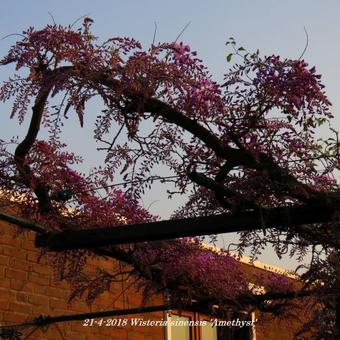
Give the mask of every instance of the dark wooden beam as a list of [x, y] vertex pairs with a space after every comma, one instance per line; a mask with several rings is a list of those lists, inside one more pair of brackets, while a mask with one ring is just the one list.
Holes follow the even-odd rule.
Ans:
[[183, 237], [197, 236], [255, 230], [272, 228], [285, 229], [289, 227], [307, 224], [313, 224], [331, 221], [335, 209], [319, 209], [315, 206], [297, 205], [276, 208], [248, 211], [237, 214], [223, 214], [192, 218], [178, 219], [113, 227], [74, 231], [69, 231], [54, 233], [50, 232], [36, 236], [35, 245], [38, 247], [45, 247], [53, 251], [60, 251], [70, 249], [89, 248], [130, 243], [178, 238]]
[[[115, 316], [120, 316], [140, 314], [157, 312], [164, 311], [176, 308], [176, 306], [170, 305], [160, 305], [158, 306], [143, 306], [135, 308], [128, 309], [103, 311], [97, 312], [93, 312], [78, 314], [68, 314], [56, 316], [40, 316], [36, 317], [31, 321], [24, 322], [20, 324], [15, 324], [0, 326], [0, 336], [1, 334], [1, 329], [16, 328], [23, 328], [31, 326], [46, 326], [50, 324], [63, 322], [76, 321], [84, 321], [88, 319], [102, 318], [106, 317]], [[105, 320], [103, 325], [105, 326]]]
[[0, 220], [19, 226], [22, 228], [33, 231], [39, 233], [45, 233], [52, 230], [53, 229], [47, 228], [49, 227], [42, 226], [35, 222], [26, 219], [21, 217], [14, 216], [2, 211], [0, 211]]

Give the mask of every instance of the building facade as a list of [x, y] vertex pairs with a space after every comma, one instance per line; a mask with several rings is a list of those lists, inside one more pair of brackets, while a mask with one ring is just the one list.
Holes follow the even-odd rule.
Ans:
[[[100, 318], [94, 319], [90, 318], [79, 321], [70, 321], [51, 324], [47, 327], [39, 327], [32, 325], [28, 325], [21, 327], [7, 327], [24, 323], [29, 323], [35, 318], [41, 316], [53, 316], [135, 308], [139, 307], [142, 302], [142, 297], [140, 292], [126, 282], [113, 285], [110, 290], [102, 294], [89, 306], [81, 298], [68, 302], [71, 292], [71, 287], [67, 283], [54, 280], [54, 270], [40, 256], [39, 250], [34, 246], [34, 233], [25, 231], [17, 236], [15, 227], [0, 221], [0, 317], [1, 333], [14, 331], [23, 338], [32, 332], [29, 339], [50, 340], [62, 339], [73, 340], [105, 340], [111, 339], [120, 340], [124, 339], [135, 340], [248, 340], [293, 339], [293, 335], [301, 325], [301, 319], [281, 320], [276, 318], [266, 319], [256, 312], [251, 315], [234, 320], [234, 324], [212, 317], [201, 311], [160, 311], [149, 313]], [[93, 261], [87, 265], [94, 268], [98, 265], [103, 269], [112, 267], [112, 260], [101, 259]], [[277, 270], [258, 263], [256, 267], [251, 266], [243, 260], [246, 271], [258, 270], [262, 271]], [[147, 305], [157, 306], [164, 304], [162, 295], [156, 295]]]

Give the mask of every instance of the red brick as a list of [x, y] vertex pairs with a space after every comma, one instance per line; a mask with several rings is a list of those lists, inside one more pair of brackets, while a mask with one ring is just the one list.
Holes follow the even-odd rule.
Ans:
[[[70, 310], [74, 311], [79, 313], [88, 312], [89, 308], [89, 307], [86, 303], [79, 299], [72, 301], [69, 306]], [[97, 304], [96, 305], [97, 307]]]
[[46, 288], [47, 290], [48, 286], [41, 286], [37, 284], [34, 284], [33, 287], [33, 294], [48, 296], [46, 294]]
[[0, 265], [8, 265], [9, 263], [9, 259], [10, 259], [9, 257], [4, 255], [0, 255]]
[[28, 231], [26, 232], [27, 236], [27, 239], [33, 242], [34, 243], [36, 235], [34, 232]]
[[88, 335], [86, 338], [86, 340], [102, 340], [102, 337], [97, 335]]
[[37, 252], [29, 251], [31, 252], [27, 252], [27, 256], [26, 257], [27, 261], [31, 262], [38, 263], [39, 257], [40, 254]]
[[13, 236], [15, 235], [1, 234], [0, 235], [0, 243], [3, 244], [7, 244], [16, 247], [20, 247], [21, 242], [20, 238], [16, 237]]
[[69, 306], [65, 300], [59, 299], [58, 299], [51, 297], [50, 300], [50, 306], [51, 308], [55, 308], [68, 309]]
[[12, 226], [6, 223], [1, 223], [1, 232], [2, 234], [13, 235], [15, 231], [15, 228]]
[[14, 301], [14, 300], [16, 296], [15, 292], [11, 291], [7, 290], [9, 289], [4, 288], [0, 288], [0, 300], [10, 301]]
[[16, 323], [20, 323], [25, 321], [28, 319], [27, 316], [27, 315], [19, 313], [13, 312], [4, 312], [3, 315], [3, 320], [6, 322]]
[[53, 286], [64, 289], [70, 290], [70, 285], [65, 281], [59, 281], [55, 279], [53, 279], [53, 283], [52, 281]]
[[115, 299], [113, 297], [109, 298], [103, 299], [99, 297], [99, 298], [96, 299], [95, 302], [96, 305], [102, 307], [100, 308], [105, 308], [109, 306], [109, 305], [113, 302], [111, 301]]
[[44, 274], [46, 276], [52, 276], [54, 272], [52, 268], [49, 266], [45, 264], [34, 264], [33, 267], [33, 272], [41, 274]]
[[41, 275], [34, 273], [30, 273], [28, 276], [28, 280], [31, 282], [36, 283], [40, 285], [48, 286], [50, 283], [50, 279], [47, 277], [42, 277]]
[[23, 292], [32, 292], [33, 290], [33, 285], [29, 281], [25, 281], [12, 279], [10, 281], [10, 287], [11, 289]]
[[10, 310], [14, 312], [26, 314], [31, 314], [32, 312], [32, 307], [26, 304], [19, 303], [13, 302], [11, 303], [10, 304]]
[[29, 298], [29, 302], [35, 305], [48, 305], [49, 301], [49, 298], [45, 296], [41, 295], [30, 295]]
[[[68, 331], [67, 334], [67, 340], [86, 340], [86, 335], [84, 334], [79, 334], [78, 332], [74, 332]], [[59, 337], [60, 339], [60, 334]], [[104, 338], [103, 340], [105, 340]]]
[[9, 264], [10, 267], [16, 269], [27, 271], [31, 271], [31, 264], [26, 261], [27, 260], [17, 259], [11, 258]]
[[87, 332], [88, 333], [98, 334], [98, 326], [95, 325], [91, 326], [84, 326], [84, 321], [76, 321], [72, 323], [71, 323], [70, 327], [72, 331], [75, 331], [81, 333]]
[[29, 295], [26, 293], [21, 292], [17, 292], [16, 297], [17, 301], [24, 302], [28, 302]]
[[38, 249], [34, 246], [34, 242], [33, 241], [25, 240], [25, 239], [21, 241], [21, 248], [27, 250], [34, 250]]
[[2, 278], [0, 281], [0, 287], [9, 289], [10, 287], [10, 280], [6, 279], [8, 278], [4, 279]]
[[34, 305], [32, 308], [32, 312], [33, 316], [44, 315], [49, 315], [51, 314], [51, 310], [48, 305]]
[[20, 248], [19, 251], [17, 247], [8, 246], [4, 245], [6, 246], [2, 246], [3, 254], [8, 256], [18, 258], [25, 259], [26, 257], [26, 255], [24, 251], [20, 251]]
[[5, 271], [5, 275], [8, 279], [9, 278], [20, 280], [27, 280], [28, 277], [27, 272], [13, 269], [9, 268], [6, 268]]
[[0, 310], [3, 311], [9, 310], [9, 301], [0, 301]]
[[[107, 335], [113, 337], [114, 335], [115, 339], [126, 339], [127, 337], [127, 333], [126, 329], [122, 330], [115, 327], [105, 326], [101, 326], [96, 328], [99, 329], [101, 335], [102, 334]], [[136, 340], [134, 339], [136, 338], [132, 337], [130, 338]]]
[[67, 308], [56, 308], [54, 309], [50, 307], [50, 314], [53, 315], [60, 315], [69, 314], [71, 313], [69, 309]]
[[63, 298], [63, 299], [67, 300], [71, 292], [65, 289], [58, 288], [52, 287], [46, 287], [45, 290], [45, 294], [51, 297]]

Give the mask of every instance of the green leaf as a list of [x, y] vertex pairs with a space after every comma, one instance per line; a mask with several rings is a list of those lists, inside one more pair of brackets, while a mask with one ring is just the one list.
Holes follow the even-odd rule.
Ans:
[[245, 51], [245, 48], [241, 46], [241, 47], [238, 48], [238, 51]]
[[230, 62], [232, 58], [233, 54], [234, 53], [229, 53], [231, 54], [228, 54], [226, 58], [228, 62]]

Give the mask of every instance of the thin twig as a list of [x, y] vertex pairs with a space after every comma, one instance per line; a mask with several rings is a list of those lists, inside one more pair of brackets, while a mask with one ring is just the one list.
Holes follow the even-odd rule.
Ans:
[[157, 24], [155, 20], [154, 25], [155, 27], [153, 37], [152, 45], [156, 44], [155, 43], [156, 36], [157, 32]]
[[52, 20], [54, 25], [56, 25], [56, 23], [54, 17], [50, 11], [48, 11], [48, 13]]
[[177, 41], [182, 35], [189, 26], [191, 23], [191, 21], [189, 21], [180, 32], [176, 38], [174, 42], [178, 42]]
[[304, 30], [306, 37], [306, 41], [304, 49], [301, 54], [299, 58], [297, 59], [300, 60], [302, 58], [306, 51], [308, 47], [309, 42], [309, 38], [308, 33], [305, 26], [304, 25]]
[[55, 324], [55, 326], [62, 340], [66, 340], [58, 324]]
[[25, 340], [29, 339], [29, 337], [37, 331], [41, 326], [40, 325], [36, 325], [38, 326], [34, 327], [32, 331], [27, 334], [23, 340]]
[[9, 34], [5, 36], [2, 38], [0, 39], [3, 40], [11, 36], [15, 36], [15, 35], [19, 36], [23, 38], [27, 38], [23, 35], [18, 33], [13, 33]]
[[77, 22], [78, 22], [82, 19], [89, 16], [90, 14], [91, 13], [86, 13], [88, 14], [85, 14], [75, 20], [70, 26], [71, 29]]

